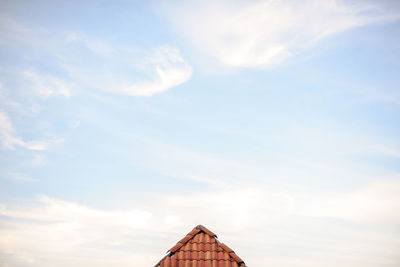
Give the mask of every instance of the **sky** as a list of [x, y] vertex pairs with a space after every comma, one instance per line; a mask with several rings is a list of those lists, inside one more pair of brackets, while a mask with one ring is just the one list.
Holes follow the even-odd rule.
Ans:
[[198, 224], [202, 224], [214, 232], [250, 266], [303, 267], [323, 266], [362, 267], [394, 267], [400, 264], [400, 3], [396, 1], [339, 0], [161, 1], [40, 1], [2, 0], [0, 4], [0, 267], [139, 266], [154, 266], [172, 246]]

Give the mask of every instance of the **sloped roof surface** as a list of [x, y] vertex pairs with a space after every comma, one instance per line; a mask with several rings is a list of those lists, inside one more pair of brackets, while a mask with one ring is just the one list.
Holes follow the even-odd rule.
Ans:
[[215, 234], [203, 226], [198, 225], [188, 234], [173, 247], [169, 251], [169, 253], [154, 267], [246, 267], [246, 266], [242, 259], [237, 256], [234, 251], [224, 244], [219, 242]]

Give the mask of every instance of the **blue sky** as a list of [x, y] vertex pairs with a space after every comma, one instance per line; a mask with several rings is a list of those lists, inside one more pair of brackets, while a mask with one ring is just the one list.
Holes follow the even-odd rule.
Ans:
[[152, 266], [182, 237], [197, 224], [202, 224], [214, 231], [250, 266], [368, 266], [398, 266], [400, 262], [400, 92], [398, 88], [400, 81], [400, 5], [395, 1], [268, 1], [251, 1], [36, 1], [2, 1], [0, 15], [0, 266]]

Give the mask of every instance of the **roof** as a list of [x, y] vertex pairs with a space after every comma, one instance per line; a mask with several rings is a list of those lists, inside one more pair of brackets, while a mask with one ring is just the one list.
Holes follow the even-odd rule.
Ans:
[[246, 267], [244, 261], [236, 255], [234, 251], [224, 244], [219, 242], [216, 235], [205, 227], [201, 225], [198, 225], [174, 246], [169, 250], [167, 255], [158, 263], [154, 267]]

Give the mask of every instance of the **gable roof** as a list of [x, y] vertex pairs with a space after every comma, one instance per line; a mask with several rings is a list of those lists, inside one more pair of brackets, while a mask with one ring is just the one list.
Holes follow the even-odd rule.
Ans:
[[198, 225], [174, 246], [169, 250], [167, 255], [158, 263], [154, 267], [246, 267], [244, 261], [236, 255], [234, 251], [224, 244], [219, 242], [216, 235], [205, 227], [201, 225]]

